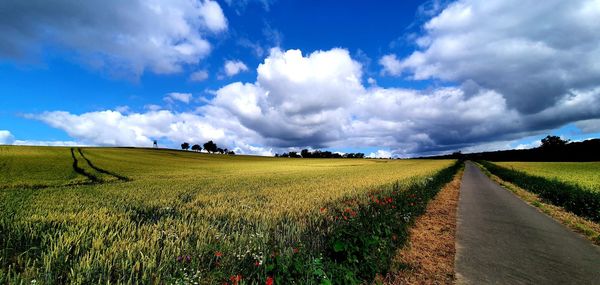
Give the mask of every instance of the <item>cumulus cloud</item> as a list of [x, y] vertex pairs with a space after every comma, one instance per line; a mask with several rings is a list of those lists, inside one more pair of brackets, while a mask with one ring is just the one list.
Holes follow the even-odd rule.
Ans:
[[18, 140], [12, 135], [10, 131], [6, 130], [0, 130], [0, 145], [17, 145], [40, 146], [85, 146], [85, 144], [80, 143], [73, 141], [50, 141], [28, 140]]
[[177, 101], [187, 104], [189, 104], [192, 98], [192, 94], [191, 93], [187, 93], [171, 92], [172, 93], [168, 93], [163, 99], [167, 102], [171, 103], [175, 103]]
[[210, 113], [216, 109], [224, 110], [231, 116], [236, 117], [241, 125], [258, 133], [265, 139], [267, 145], [282, 147], [305, 145], [320, 147], [326, 142], [341, 138], [344, 124], [348, 119], [346, 108], [359, 93], [365, 91], [360, 83], [361, 67], [359, 63], [351, 59], [347, 50], [335, 49], [328, 51], [318, 51], [304, 57], [299, 49], [284, 51], [274, 48], [267, 59], [257, 68], [258, 76], [256, 83], [232, 83], [218, 90], [212, 104], [205, 109]]
[[375, 152], [373, 152], [366, 156], [369, 158], [388, 158], [392, 157], [392, 153], [390, 151], [384, 150], [378, 150]]
[[577, 122], [575, 125], [584, 133], [596, 133], [600, 132], [600, 119], [593, 119], [589, 120], [586, 120]]
[[424, 34], [415, 41], [419, 49], [407, 57], [400, 60], [391, 55], [383, 56], [380, 61], [386, 73], [394, 75], [406, 74], [415, 79], [439, 79], [458, 83], [470, 80], [484, 88], [495, 90], [504, 96], [509, 107], [526, 114], [537, 113], [555, 104], [574, 89], [586, 89], [596, 87], [600, 81], [600, 20], [600, 5], [599, 1], [583, 0], [564, 1], [560, 0], [544, 1], [543, 5], [538, 1], [496, 0], [492, 1], [460, 0], [449, 5], [424, 25]]
[[504, 94], [497, 90], [467, 83], [461, 85], [420, 90], [380, 87], [376, 85], [363, 86], [362, 65], [351, 57], [347, 49], [334, 49], [304, 54], [299, 50], [272, 49], [269, 55], [257, 69], [256, 82], [235, 82], [221, 87], [193, 113], [178, 113], [154, 108], [142, 113], [124, 114], [111, 110], [78, 114], [63, 112], [49, 112], [33, 116], [52, 126], [63, 130], [80, 142], [103, 145], [151, 145], [152, 139], [166, 139], [172, 142], [202, 142], [210, 139], [240, 153], [269, 154], [295, 148], [373, 147], [387, 152], [373, 152], [374, 156], [383, 155], [387, 157], [432, 154], [462, 149], [467, 150], [501, 148], [517, 139], [542, 134], [567, 123], [600, 118], [600, 87], [573, 89], [550, 106], [537, 113], [523, 113], [511, 105]]
[[80, 59], [92, 66], [118, 72], [139, 75], [147, 69], [157, 73], [171, 73], [181, 71], [183, 65], [196, 64], [211, 51], [211, 45], [207, 39], [209, 35], [221, 32], [227, 29], [227, 21], [219, 4], [212, 0], [158, 0], [148, 1], [136, 0], [123, 2], [115, 0], [101, 1], [85, 1], [78, 3], [66, 0], [50, 1], [36, 0], [30, 1], [8, 0], [0, 2], [0, 10], [3, 14], [0, 18], [0, 33], [2, 37], [0, 44], [0, 57], [17, 58], [26, 58], [39, 53], [45, 46], [59, 46], [75, 52]]
[[133, 113], [125, 115], [117, 111], [107, 110], [105, 111], [91, 112], [77, 115], [62, 111], [46, 112], [33, 117], [55, 127], [65, 131], [71, 136], [85, 143], [103, 145], [146, 146], [152, 145], [153, 139], [166, 137], [174, 141], [206, 141], [210, 139], [218, 140], [224, 138], [224, 132], [213, 127], [196, 115], [187, 113], [175, 113], [167, 110], [151, 111], [144, 113]]
[[199, 70], [197, 71], [192, 73], [189, 78], [190, 81], [199, 82], [208, 79], [209, 75], [207, 71], [205, 70]]
[[224, 71], [226, 75], [230, 77], [236, 75], [241, 72], [249, 70], [248, 69], [248, 67], [242, 62], [238, 60], [227, 60], [224, 65]]
[[9, 130], [0, 130], [0, 145], [4, 144], [5, 145], [9, 145], [13, 143], [14, 141], [14, 137]]
[[386, 55], [381, 58], [380, 57], [379, 63], [383, 68], [382, 73], [384, 74], [397, 75], [401, 74], [401, 73], [403, 69], [402, 63], [397, 59], [396, 55], [392, 54], [388, 55]]
[[74, 141], [50, 141], [30, 140], [14, 140], [13, 145], [34, 146], [93, 146], [91, 145], [82, 143]]

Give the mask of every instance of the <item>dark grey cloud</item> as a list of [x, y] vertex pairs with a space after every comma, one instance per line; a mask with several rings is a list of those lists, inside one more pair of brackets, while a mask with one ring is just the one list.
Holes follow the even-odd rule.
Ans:
[[116, 69], [121, 72], [132, 73], [138, 75], [147, 69], [157, 73], [168, 73], [180, 71], [182, 64], [197, 64], [198, 60], [209, 53], [211, 46], [207, 39], [207, 35], [227, 30], [227, 21], [218, 3], [211, 0], [198, 1], [194, 0], [122, 1], [115, 0], [99, 1], [81, 1], [59, 0], [55, 1], [33, 0], [24, 1], [14, 0], [0, 1], [0, 57], [23, 59], [27, 60], [48, 47], [58, 47], [73, 51], [86, 63], [96, 67]]
[[554, 0], [541, 2], [534, 0], [500, 0], [496, 1], [460, 0], [449, 5], [424, 25], [424, 34], [416, 40], [420, 48], [405, 59], [383, 58], [381, 62], [387, 72], [393, 75], [409, 74], [413, 79], [427, 79], [434, 78], [461, 83], [470, 79], [481, 86], [498, 91], [505, 97], [509, 106], [523, 113], [535, 113], [553, 105], [572, 89], [583, 89], [597, 86], [600, 81], [600, 23], [600, 3], [592, 0], [576, 0], [570, 1]]

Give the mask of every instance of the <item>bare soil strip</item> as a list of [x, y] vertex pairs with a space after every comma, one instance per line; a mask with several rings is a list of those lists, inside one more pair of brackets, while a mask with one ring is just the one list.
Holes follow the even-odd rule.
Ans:
[[425, 213], [417, 219], [410, 231], [410, 238], [407, 246], [399, 250], [392, 263], [390, 271], [385, 278], [380, 278], [375, 282], [387, 284], [453, 284], [455, 279], [454, 267], [457, 206], [459, 198], [459, 192], [463, 171], [461, 170], [455, 176], [453, 180], [445, 186], [429, 204]]

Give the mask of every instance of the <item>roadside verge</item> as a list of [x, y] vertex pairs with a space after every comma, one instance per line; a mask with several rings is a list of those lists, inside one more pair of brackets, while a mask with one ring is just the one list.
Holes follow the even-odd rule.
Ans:
[[417, 219], [414, 225], [410, 230], [410, 237], [407, 245], [398, 251], [393, 259], [390, 271], [384, 278], [380, 277], [375, 283], [394, 284], [453, 284], [455, 280], [454, 261], [456, 251], [455, 247], [457, 212], [459, 193], [463, 171], [462, 168], [454, 177], [452, 181], [448, 183], [428, 205], [425, 213]]

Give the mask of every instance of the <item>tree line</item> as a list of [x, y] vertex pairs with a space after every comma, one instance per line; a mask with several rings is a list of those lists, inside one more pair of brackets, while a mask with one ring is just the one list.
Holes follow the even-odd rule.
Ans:
[[235, 155], [235, 152], [233, 150], [229, 150], [226, 148], [221, 148], [217, 146], [218, 145], [211, 140], [202, 145], [201, 147], [199, 144], [195, 144], [191, 146], [190, 145], [189, 143], [185, 142], [181, 144], [181, 149], [184, 150], [188, 150], [191, 148], [192, 151], [200, 152], [204, 149], [205, 150], [209, 153], [217, 153], [224, 154]]
[[458, 152], [448, 155], [425, 157], [434, 159], [441, 158], [446, 158], [476, 160], [501, 161], [571, 161], [575, 162], [582, 161], [600, 161], [600, 139], [592, 139], [579, 142], [571, 142], [556, 136], [549, 135], [541, 140], [541, 146], [530, 149], [514, 150], [492, 151], [488, 152], [470, 153], [465, 154]]
[[302, 158], [364, 158], [366, 154], [362, 153], [347, 153], [343, 154], [337, 153], [333, 153], [330, 151], [322, 151], [318, 150], [310, 151], [307, 149], [303, 149], [300, 153], [292, 151], [279, 154], [275, 153], [275, 157], [279, 157]]

